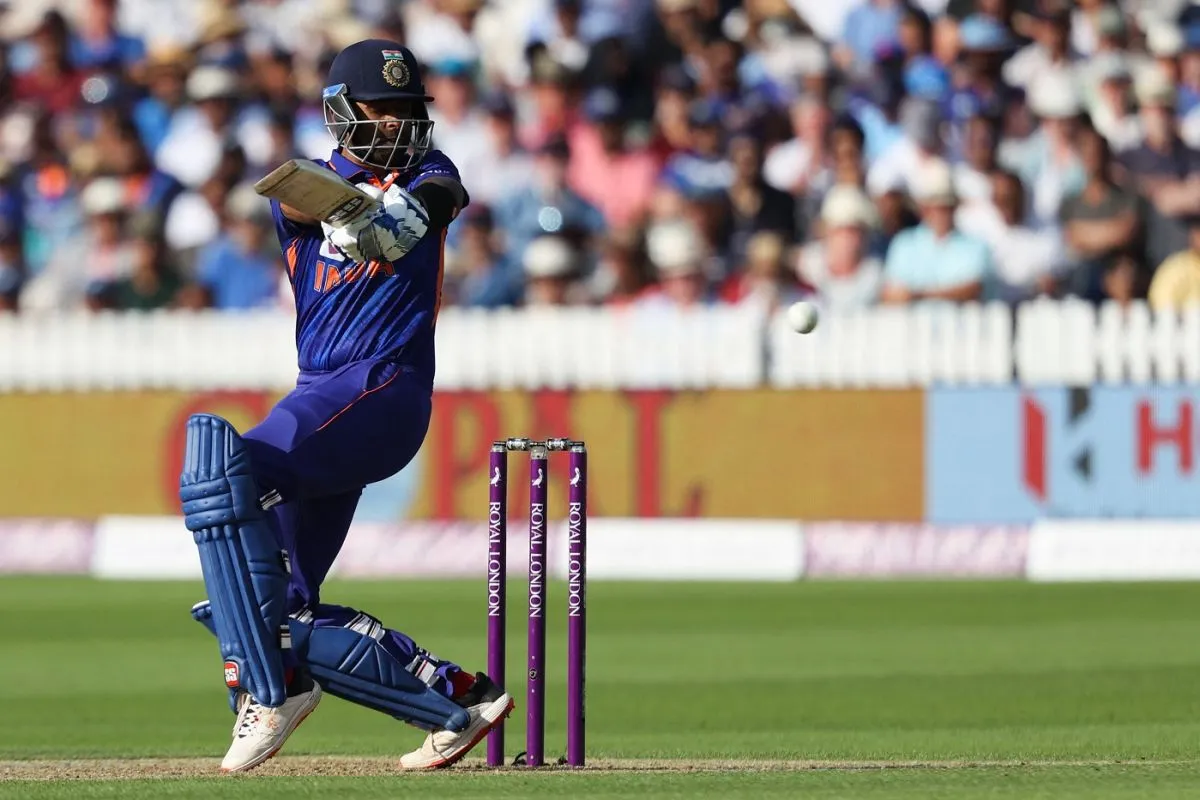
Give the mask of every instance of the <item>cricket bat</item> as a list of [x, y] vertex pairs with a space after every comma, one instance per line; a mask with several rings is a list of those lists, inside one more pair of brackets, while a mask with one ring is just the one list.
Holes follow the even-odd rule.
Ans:
[[255, 183], [255, 190], [259, 195], [274, 199], [302, 213], [333, 225], [341, 225], [361, 215], [381, 208], [379, 201], [340, 176], [332, 170], [307, 160], [291, 159]]

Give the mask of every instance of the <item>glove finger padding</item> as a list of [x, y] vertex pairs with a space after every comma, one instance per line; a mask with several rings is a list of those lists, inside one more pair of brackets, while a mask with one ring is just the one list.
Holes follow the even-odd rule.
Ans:
[[428, 231], [428, 214], [417, 199], [399, 187], [391, 186], [385, 191], [370, 185], [363, 185], [361, 190], [381, 200], [383, 208], [375, 213], [351, 220], [340, 227], [322, 223], [322, 228], [329, 243], [355, 262], [378, 260], [395, 262], [412, 250]]

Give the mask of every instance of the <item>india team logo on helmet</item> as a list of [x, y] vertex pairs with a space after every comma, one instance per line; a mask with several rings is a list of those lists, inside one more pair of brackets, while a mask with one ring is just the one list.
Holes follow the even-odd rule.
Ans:
[[403, 52], [394, 50], [382, 50], [384, 61], [382, 72], [385, 80], [388, 84], [396, 88], [403, 88], [407, 86], [411, 78], [409, 70], [404, 58]]

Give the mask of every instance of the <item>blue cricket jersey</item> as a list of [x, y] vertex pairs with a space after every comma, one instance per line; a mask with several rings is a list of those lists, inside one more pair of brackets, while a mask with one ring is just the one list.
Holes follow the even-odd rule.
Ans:
[[[434, 326], [440, 303], [444, 263], [445, 229], [431, 229], [412, 251], [396, 262], [355, 263], [326, 243], [321, 227], [298, 224], [284, 217], [276, 200], [270, 203], [297, 307], [296, 339], [300, 371], [308, 374], [330, 372], [358, 360], [388, 358], [416, 368], [432, 384], [435, 369]], [[397, 177], [396, 183], [410, 192], [432, 177], [447, 177], [460, 180], [457, 168], [442, 152], [433, 150], [415, 167]], [[371, 172], [335, 152], [325, 164], [353, 183], [380, 183]]]

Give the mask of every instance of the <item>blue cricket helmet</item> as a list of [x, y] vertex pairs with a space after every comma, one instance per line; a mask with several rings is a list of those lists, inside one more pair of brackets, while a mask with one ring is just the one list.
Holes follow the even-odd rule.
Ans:
[[[384, 39], [367, 39], [347, 46], [334, 58], [322, 96], [326, 126], [339, 147], [363, 163], [384, 169], [407, 170], [417, 165], [432, 147], [433, 122], [429, 118], [424, 104], [435, 99], [426, 92], [419, 63], [411, 51], [398, 42]], [[412, 115], [404, 117], [388, 117], [383, 120], [367, 118], [355, 103], [412, 100]], [[399, 126], [385, 127], [385, 123], [400, 122]]]

